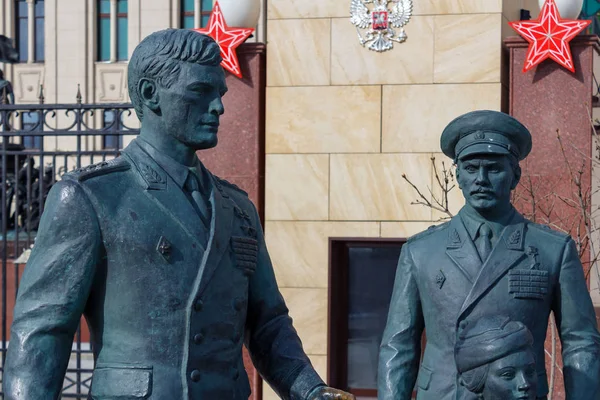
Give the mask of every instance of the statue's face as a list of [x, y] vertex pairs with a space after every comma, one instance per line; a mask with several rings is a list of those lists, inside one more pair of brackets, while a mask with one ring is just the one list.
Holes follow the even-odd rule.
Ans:
[[510, 161], [507, 156], [494, 154], [487, 155], [475, 155], [458, 161], [457, 170], [457, 180], [459, 185], [468, 204], [476, 210], [484, 214], [491, 211], [506, 208], [510, 203], [510, 193], [516, 187], [517, 181], [512, 167]]
[[510, 355], [495, 361], [490, 365], [483, 392], [483, 398], [486, 400], [536, 400], [537, 378], [533, 353], [529, 350], [524, 350]]
[[218, 141], [217, 136], [219, 125], [219, 118], [224, 112], [222, 97], [227, 90], [224, 72], [221, 66], [207, 66], [183, 62], [181, 68], [178, 79], [167, 89], [158, 84], [158, 96], [161, 116], [168, 134], [184, 144], [196, 150], [211, 148], [216, 146]]

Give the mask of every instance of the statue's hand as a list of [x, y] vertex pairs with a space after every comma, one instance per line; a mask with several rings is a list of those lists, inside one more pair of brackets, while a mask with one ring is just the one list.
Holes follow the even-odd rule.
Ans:
[[320, 386], [314, 390], [310, 393], [307, 400], [356, 400], [355, 396], [349, 393], [333, 388], [324, 386]]

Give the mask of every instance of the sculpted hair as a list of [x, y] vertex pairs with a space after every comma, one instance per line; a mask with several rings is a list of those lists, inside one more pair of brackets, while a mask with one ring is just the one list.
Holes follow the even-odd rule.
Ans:
[[[489, 363], [471, 370], [463, 372], [460, 376], [460, 384], [464, 386], [471, 392], [480, 395], [483, 391], [489, 370]], [[479, 395], [478, 398], [482, 398]]]
[[178, 79], [182, 61], [186, 62], [209, 66], [218, 66], [222, 61], [218, 44], [211, 37], [186, 29], [165, 29], [151, 34], [142, 40], [135, 49], [129, 62], [128, 71], [128, 89], [131, 100], [140, 122], [143, 118], [143, 110], [138, 90], [138, 84], [141, 78], [151, 79], [164, 88], [168, 88]]

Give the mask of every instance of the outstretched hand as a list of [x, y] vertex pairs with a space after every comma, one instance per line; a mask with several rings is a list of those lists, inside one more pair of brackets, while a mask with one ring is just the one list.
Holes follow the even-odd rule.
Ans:
[[321, 386], [312, 391], [309, 396], [307, 400], [356, 400], [355, 396], [349, 393], [333, 388], [325, 386]]

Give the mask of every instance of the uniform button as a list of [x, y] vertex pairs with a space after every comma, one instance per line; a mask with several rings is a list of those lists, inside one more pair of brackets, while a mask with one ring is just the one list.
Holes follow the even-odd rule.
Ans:
[[198, 333], [194, 335], [193, 339], [195, 344], [199, 344], [203, 342], [204, 336], [200, 333]]
[[202, 300], [198, 299], [194, 304], [194, 310], [199, 312], [200, 311], [203, 309], [203, 304]]
[[201, 375], [200, 371], [196, 370], [194, 370], [190, 372], [190, 377], [192, 381], [197, 382], [200, 380]]

